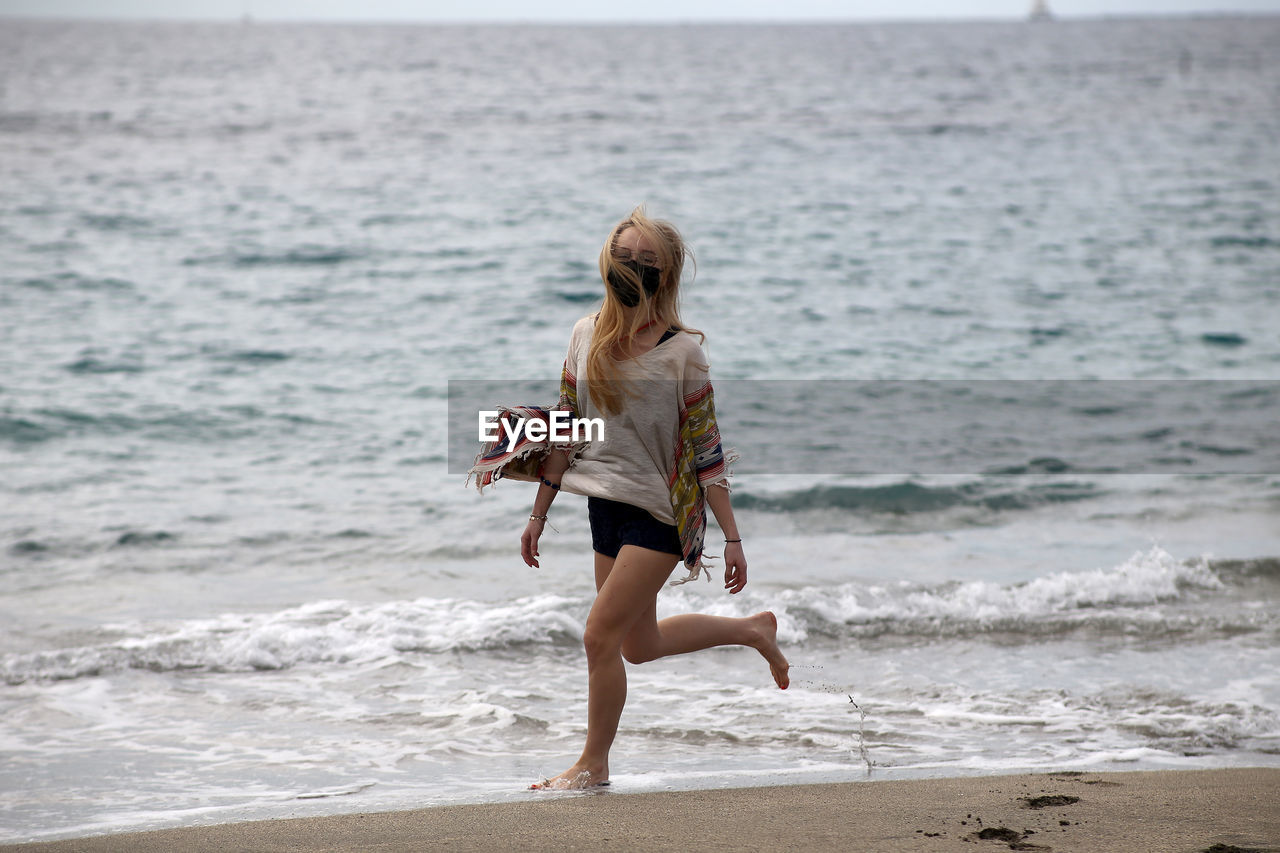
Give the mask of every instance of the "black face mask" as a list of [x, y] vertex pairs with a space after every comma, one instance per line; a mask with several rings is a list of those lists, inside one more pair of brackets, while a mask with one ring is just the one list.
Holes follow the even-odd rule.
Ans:
[[[622, 304], [627, 307], [634, 307], [639, 303], [640, 297], [633, 284], [616, 271], [611, 269], [609, 275], [609, 284], [615, 295]], [[653, 297], [656, 293], [660, 283], [660, 270], [654, 267], [642, 265], [637, 261], [631, 260], [624, 262], [614, 262], [635, 272], [640, 279], [645, 292], [648, 297]]]

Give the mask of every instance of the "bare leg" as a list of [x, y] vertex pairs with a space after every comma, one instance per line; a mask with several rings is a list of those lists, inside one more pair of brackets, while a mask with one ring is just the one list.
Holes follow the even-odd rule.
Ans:
[[534, 787], [560, 789], [585, 788], [608, 781], [608, 754], [614, 740], [627, 693], [626, 673], [621, 650], [624, 639], [638, 618], [656, 606], [656, 595], [679, 559], [674, 555], [628, 545], [622, 548], [616, 560], [596, 553], [596, 578], [598, 594], [588, 617], [584, 635], [589, 681], [587, 740], [582, 755], [569, 770]]
[[681, 614], [658, 621], [641, 617], [623, 643], [623, 654], [631, 663], [642, 663], [656, 659], [722, 645], [741, 645], [755, 648], [767, 661], [775, 682], [783, 690], [789, 686], [789, 664], [776, 643], [777, 622], [773, 612], [764, 611], [753, 616], [742, 618], [723, 617], [704, 614]]
[[588, 619], [584, 637], [588, 663], [589, 685], [587, 741], [580, 759], [567, 771], [533, 787], [537, 788], [574, 789], [590, 787], [609, 780], [608, 756], [626, 699], [627, 683], [623, 658], [634, 664], [717, 646], [742, 645], [757, 649], [768, 663], [775, 682], [784, 690], [789, 686], [788, 662], [776, 643], [777, 621], [772, 612], [765, 611], [750, 617], [735, 618], [701, 614], [684, 614], [656, 620], [656, 595], [676, 565], [677, 556], [626, 545], [615, 560], [596, 553], [595, 567], [598, 595]]

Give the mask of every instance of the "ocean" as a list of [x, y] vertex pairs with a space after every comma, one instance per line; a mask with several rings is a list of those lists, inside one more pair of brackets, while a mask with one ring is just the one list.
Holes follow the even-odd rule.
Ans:
[[[585, 732], [586, 672], [580, 637], [594, 591], [585, 504], [569, 494], [555, 503], [538, 571], [523, 566], [518, 543], [533, 491], [512, 481], [477, 495], [449, 452], [450, 383], [556, 381], [572, 325], [602, 298], [595, 258], [611, 227], [637, 204], [680, 225], [698, 260], [684, 291], [684, 320], [705, 333], [725, 441], [744, 453], [732, 490], [750, 569], [741, 596], [701, 582], [663, 591], [659, 614], [776, 612], [794, 686], [778, 692], [755, 651], [725, 648], [629, 668], [630, 696], [611, 760], [615, 792], [1076, 769], [1113, 770], [1280, 765], [1280, 465], [1273, 425], [1280, 401], [1280, 17], [1021, 22], [620, 26], [458, 26], [0, 21], [0, 842], [38, 840], [152, 827], [528, 798], [527, 784], [573, 763]], [[796, 432], [795, 400], [839, 401], [824, 428]], [[889, 413], [875, 395], [895, 386], [911, 391]], [[996, 408], [1013, 413], [1001, 427], [969, 419]], [[1038, 428], [1066, 407], [1078, 426]]]

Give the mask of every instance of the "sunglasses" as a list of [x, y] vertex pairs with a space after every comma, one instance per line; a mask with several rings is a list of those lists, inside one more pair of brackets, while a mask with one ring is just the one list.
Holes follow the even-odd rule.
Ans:
[[634, 261], [643, 266], [660, 269], [659, 257], [653, 252], [642, 251], [634, 254], [628, 249], [616, 246], [611, 248], [610, 253], [613, 260], [623, 264]]

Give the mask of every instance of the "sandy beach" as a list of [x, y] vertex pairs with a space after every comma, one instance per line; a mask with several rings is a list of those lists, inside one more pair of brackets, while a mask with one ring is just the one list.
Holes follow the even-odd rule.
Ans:
[[519, 848], [570, 850], [751, 850], [968, 851], [980, 850], [1101, 851], [1280, 851], [1280, 769], [1251, 769], [1117, 773], [1062, 773], [631, 794], [616, 792], [582, 795], [530, 795], [529, 802], [433, 808], [412, 811], [279, 820], [114, 835], [12, 846], [9, 850], [59, 851], [337, 851], [502, 850]]

